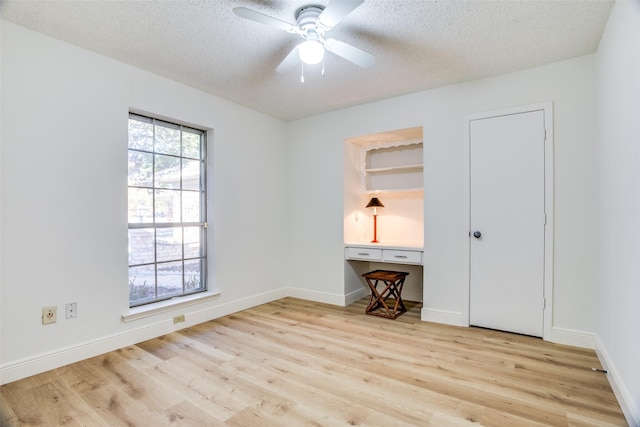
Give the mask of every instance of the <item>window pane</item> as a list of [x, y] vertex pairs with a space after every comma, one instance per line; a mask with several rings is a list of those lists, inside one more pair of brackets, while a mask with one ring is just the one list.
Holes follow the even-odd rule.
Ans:
[[155, 260], [155, 247], [154, 228], [146, 228], [144, 229], [129, 229], [129, 265], [153, 263]]
[[201, 141], [201, 135], [188, 132], [183, 132], [183, 156], [195, 159], [201, 159], [201, 149], [200, 145]]
[[157, 125], [156, 127], [154, 151], [158, 153], [171, 154], [179, 156], [181, 147], [181, 133], [178, 127], [172, 128], [161, 125]]
[[153, 131], [154, 127], [151, 122], [145, 122], [133, 119], [130, 119], [128, 131], [129, 133], [129, 148], [139, 149], [147, 151], [153, 151]]
[[153, 187], [153, 178], [152, 174], [153, 168], [153, 155], [149, 153], [129, 150], [128, 177], [128, 185], [133, 186]]
[[180, 196], [181, 192], [178, 190], [155, 190], [155, 222], [163, 223], [170, 222], [180, 222]]
[[201, 257], [203, 255], [201, 249], [201, 237], [203, 234], [203, 227], [184, 227], [184, 259]]
[[180, 158], [176, 157], [161, 155], [155, 155], [155, 186], [158, 188], [171, 188], [180, 189]]
[[166, 297], [171, 295], [182, 294], [183, 290], [182, 281], [182, 262], [172, 262], [159, 264], [158, 265], [157, 275], [158, 279], [158, 297]]
[[[129, 123], [128, 175], [129, 273], [130, 306], [137, 306], [200, 291], [206, 291], [206, 247], [204, 223], [206, 219], [204, 208], [206, 193], [204, 178], [206, 163], [206, 132], [131, 113]], [[195, 226], [184, 227], [186, 222], [199, 224]]]
[[174, 261], [183, 259], [182, 248], [182, 227], [173, 227], [169, 228], [157, 228], [157, 262], [168, 261]]
[[191, 192], [183, 191], [182, 194], [183, 199], [183, 203], [182, 222], [200, 222], [200, 193], [196, 192]]
[[129, 270], [129, 299], [131, 304], [144, 302], [149, 300], [153, 300], [156, 298], [155, 291], [155, 265], [146, 265], [148, 266], [130, 267]]
[[202, 279], [202, 270], [201, 266], [202, 262], [202, 259], [195, 260], [186, 261], [184, 266], [185, 270], [184, 274], [185, 276], [185, 292], [191, 292], [201, 290], [203, 289]]
[[182, 163], [182, 189], [189, 190], [200, 190], [201, 178], [201, 162], [197, 161], [184, 159]]
[[137, 188], [129, 188], [128, 193], [128, 223], [138, 223], [153, 222], [153, 190]]

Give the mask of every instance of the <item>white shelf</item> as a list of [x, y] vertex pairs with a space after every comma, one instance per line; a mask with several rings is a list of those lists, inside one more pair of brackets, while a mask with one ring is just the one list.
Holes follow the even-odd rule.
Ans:
[[424, 165], [420, 164], [414, 164], [412, 165], [401, 166], [389, 167], [375, 168], [365, 169], [365, 173], [374, 173], [392, 171], [415, 170], [422, 170]]
[[414, 191], [423, 189], [423, 145], [421, 141], [407, 141], [383, 146], [370, 146], [363, 148], [363, 170], [362, 175], [364, 193], [373, 193], [381, 191]]

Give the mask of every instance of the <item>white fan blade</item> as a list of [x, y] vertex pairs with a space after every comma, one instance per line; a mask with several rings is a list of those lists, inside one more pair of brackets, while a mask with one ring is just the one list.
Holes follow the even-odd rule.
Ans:
[[274, 27], [275, 27], [287, 32], [294, 33], [298, 30], [296, 26], [253, 10], [243, 7], [237, 7], [233, 8], [233, 12], [239, 17], [251, 20]]
[[325, 48], [329, 51], [359, 66], [363, 68], [369, 68], [373, 66], [375, 62], [375, 57], [368, 53], [347, 43], [334, 39], [327, 39], [325, 42]]
[[332, 28], [337, 25], [340, 21], [361, 4], [362, 4], [364, 0], [334, 0], [327, 5], [327, 6], [319, 16], [318, 18], [321, 23], [328, 29]]
[[285, 73], [289, 71], [295, 67], [299, 62], [299, 55], [298, 51], [299, 45], [298, 44], [284, 59], [278, 66], [275, 70], [279, 73]]

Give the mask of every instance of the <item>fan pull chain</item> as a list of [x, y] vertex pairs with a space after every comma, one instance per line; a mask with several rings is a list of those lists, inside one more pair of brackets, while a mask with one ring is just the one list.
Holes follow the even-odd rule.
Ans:
[[321, 74], [323, 78], [325, 75], [325, 61], [323, 56], [322, 63], [322, 70]]
[[301, 62], [301, 83], [304, 83], [305, 79], [304, 81], [304, 62]]

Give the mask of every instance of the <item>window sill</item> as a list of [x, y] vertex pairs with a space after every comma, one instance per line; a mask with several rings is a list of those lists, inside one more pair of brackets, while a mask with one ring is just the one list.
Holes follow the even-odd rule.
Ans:
[[150, 317], [155, 315], [168, 312], [176, 309], [198, 304], [206, 302], [220, 297], [220, 292], [206, 292], [193, 295], [178, 297], [168, 300], [142, 306], [130, 308], [129, 312], [121, 316], [122, 322], [126, 323], [144, 318]]

